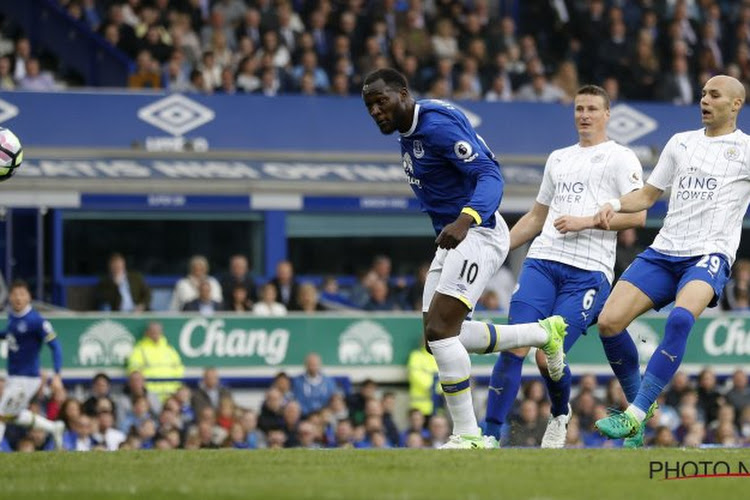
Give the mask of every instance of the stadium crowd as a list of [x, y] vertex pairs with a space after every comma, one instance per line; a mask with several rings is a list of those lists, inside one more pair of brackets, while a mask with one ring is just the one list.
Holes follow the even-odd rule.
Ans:
[[[62, 447], [69, 451], [111, 450], [125, 449], [270, 448], [433, 448], [445, 443], [450, 433], [449, 421], [441, 409], [427, 415], [413, 404], [406, 419], [397, 418], [396, 395], [368, 379], [352, 393], [343, 392], [335, 381], [324, 374], [318, 354], [312, 353], [307, 357], [305, 373], [292, 377], [280, 372], [274, 379], [258, 408], [245, 408], [235, 402], [232, 391], [222, 386], [216, 369], [208, 368], [197, 388], [175, 383], [166, 393], [162, 382], [148, 382], [140, 371], [131, 371], [124, 388], [114, 388], [108, 375], [96, 374], [84, 398], [75, 398], [64, 390], [43, 392], [32, 402], [32, 410], [50, 419], [64, 421], [66, 428]], [[647, 426], [646, 445], [662, 447], [678, 446], [693, 447], [717, 445], [732, 447], [750, 446], [750, 391], [747, 374], [740, 369], [720, 388], [713, 372], [707, 368], [701, 372], [695, 385], [684, 373], [678, 373], [670, 387], [660, 398], [660, 408]], [[574, 413], [568, 429], [567, 447], [618, 447], [621, 442], [605, 440], [593, 427], [593, 423], [607, 413], [607, 407], [624, 407], [624, 397], [615, 378], [603, 388], [593, 375], [583, 375], [577, 385], [572, 402]], [[549, 405], [542, 382], [536, 378], [525, 383], [516, 403], [502, 442], [503, 446], [532, 447], [540, 445], [549, 414]], [[54, 450], [53, 440], [43, 432], [10, 425], [0, 446], [0, 452]]]
[[[750, 2], [723, 0], [606, 0], [527, 1], [505, 0], [339, 0], [58, 0], [71, 16], [127, 55], [135, 64], [128, 85], [133, 88], [163, 88], [170, 91], [212, 93], [253, 93], [271, 96], [288, 93], [345, 95], [358, 94], [363, 76], [371, 70], [391, 65], [404, 73], [416, 94], [438, 98], [502, 101], [570, 102], [580, 83], [601, 83], [615, 100], [658, 100], [678, 104], [695, 103], [703, 83], [714, 74], [726, 73], [750, 85]], [[50, 73], [39, 68], [38, 51], [20, 31], [5, 28], [7, 36], [15, 40], [10, 53], [0, 58], [0, 89], [45, 89], [58, 88]]]
[[[429, 265], [424, 262], [412, 276], [394, 275], [391, 258], [384, 254], [374, 256], [370, 267], [359, 272], [354, 282], [345, 286], [340, 283], [342, 277], [332, 276], [298, 278], [293, 262], [287, 261], [278, 262], [275, 275], [269, 278], [253, 275], [247, 256], [236, 254], [229, 258], [226, 272], [213, 277], [210, 273], [211, 265], [205, 257], [197, 254], [190, 259], [187, 274], [175, 284], [165, 308], [172, 311], [196, 312], [206, 316], [221, 312], [232, 312], [265, 316], [283, 316], [291, 312], [315, 313], [325, 311], [363, 310], [368, 311], [422, 311], [422, 293]], [[104, 311], [139, 312], [149, 310], [152, 305], [152, 292], [142, 275], [127, 268], [126, 257], [118, 252], [109, 257], [107, 274], [101, 277], [93, 292], [90, 309]], [[508, 266], [504, 268], [492, 279], [477, 305], [477, 311], [492, 313], [507, 313], [510, 299], [516, 284], [516, 278]], [[750, 260], [739, 258], [734, 267], [733, 274], [722, 297], [721, 310], [744, 311], [750, 310]], [[637, 236], [635, 230], [627, 230], [620, 233], [616, 271], [618, 276], [642, 249], [636, 242]], [[0, 304], [4, 302], [4, 285], [0, 274]]]

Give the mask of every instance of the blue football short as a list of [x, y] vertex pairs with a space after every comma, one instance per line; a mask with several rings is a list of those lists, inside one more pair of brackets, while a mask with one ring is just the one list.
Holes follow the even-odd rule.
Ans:
[[610, 292], [611, 286], [603, 272], [585, 270], [550, 260], [526, 258], [519, 279], [518, 286], [512, 297], [509, 312], [509, 324], [515, 324], [531, 322], [554, 315], [561, 315], [569, 325], [564, 347], [566, 353], [581, 335], [585, 333], [588, 327], [595, 323]]
[[722, 254], [711, 254], [702, 256], [686, 257], [675, 257], [666, 255], [649, 247], [635, 259], [622, 275], [620, 279], [634, 285], [650, 298], [656, 311], [673, 302], [679, 292], [688, 282], [696, 280], [704, 281], [711, 285], [714, 291], [714, 297], [708, 306], [713, 307], [717, 305], [731, 272], [727, 259]]

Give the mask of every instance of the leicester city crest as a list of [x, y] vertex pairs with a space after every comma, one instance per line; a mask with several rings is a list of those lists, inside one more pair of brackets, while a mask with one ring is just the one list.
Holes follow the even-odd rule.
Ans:
[[738, 148], [734, 146], [731, 146], [724, 151], [724, 156], [727, 160], [732, 161], [733, 161], [737, 160], [740, 156], [740, 152]]
[[419, 140], [415, 140], [413, 143], [413, 153], [415, 158], [419, 159], [423, 157], [424, 155], [424, 150], [422, 142]]

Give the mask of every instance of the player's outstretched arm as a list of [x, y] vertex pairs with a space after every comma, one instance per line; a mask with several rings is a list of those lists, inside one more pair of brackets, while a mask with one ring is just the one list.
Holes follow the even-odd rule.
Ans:
[[514, 250], [532, 239], [542, 231], [545, 221], [549, 211], [550, 206], [535, 202], [531, 210], [522, 216], [519, 220], [513, 227], [510, 232], [510, 250]]
[[611, 222], [617, 212], [621, 212], [631, 214], [644, 211], [652, 207], [662, 194], [663, 190], [657, 188], [652, 185], [647, 183], [642, 188], [633, 191], [625, 195], [618, 199], [614, 199], [604, 204], [600, 210], [594, 217], [594, 221], [597, 227], [607, 230], [611, 229]]
[[[564, 215], [554, 221], [555, 228], [562, 234], [596, 228], [598, 227], [595, 221], [596, 216], [580, 217], [568, 215]], [[619, 231], [624, 229], [644, 227], [646, 219], [646, 210], [633, 214], [618, 213], [613, 216], [609, 223], [609, 230], [614, 231]]]

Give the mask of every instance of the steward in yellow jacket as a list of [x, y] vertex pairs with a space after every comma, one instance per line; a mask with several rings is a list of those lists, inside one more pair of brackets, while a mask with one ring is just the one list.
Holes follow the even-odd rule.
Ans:
[[184, 368], [179, 353], [169, 344], [164, 336], [162, 325], [158, 322], [152, 321], [148, 325], [142, 339], [137, 343], [128, 359], [127, 366], [128, 374], [137, 371], [141, 372], [147, 380], [146, 387], [148, 391], [157, 395], [162, 402], [170, 395], [176, 392], [182, 386], [182, 381], [157, 382], [152, 379], [169, 378], [182, 378], [184, 374]]

